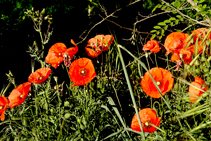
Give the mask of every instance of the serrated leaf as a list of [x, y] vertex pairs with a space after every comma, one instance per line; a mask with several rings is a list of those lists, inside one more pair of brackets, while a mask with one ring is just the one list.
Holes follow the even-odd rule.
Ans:
[[158, 32], [157, 31], [157, 30], [151, 30], [150, 33]]
[[176, 20], [176, 18], [172, 17], [170, 18], [168, 19], [170, 20]]
[[157, 29], [161, 29], [161, 27], [159, 26], [154, 26], [153, 28]]
[[166, 26], [164, 25], [167, 25], [163, 22], [159, 22], [158, 25]]

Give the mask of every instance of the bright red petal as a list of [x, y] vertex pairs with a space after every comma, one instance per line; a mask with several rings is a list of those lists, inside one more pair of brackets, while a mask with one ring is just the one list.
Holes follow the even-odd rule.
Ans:
[[28, 81], [32, 83], [39, 84], [43, 83], [48, 77], [50, 74], [52, 70], [49, 68], [41, 68], [35, 71], [36, 72], [31, 73], [28, 79]]

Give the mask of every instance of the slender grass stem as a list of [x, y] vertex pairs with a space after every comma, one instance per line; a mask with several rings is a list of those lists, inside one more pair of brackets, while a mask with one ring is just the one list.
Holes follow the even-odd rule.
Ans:
[[[162, 97], [162, 93], [160, 89], [156, 83], [154, 79], [150, 73], [149, 72], [147, 68], [143, 62], [142, 62], [130, 52], [124, 47], [119, 44], [117, 45], [118, 49], [121, 48], [124, 50], [135, 59], [139, 62], [142, 66], [149, 74], [156, 88], [160, 94], [162, 99], [163, 99], [165, 103], [171, 112], [173, 112], [172, 108], [170, 106], [163, 96]], [[185, 131], [183, 128], [183, 127], [178, 117], [176, 117], [177, 120], [181, 128], [181, 129]]]
[[145, 139], [145, 138], [142, 125], [141, 122], [140, 116], [139, 115], [137, 106], [135, 101], [135, 97], [134, 97], [132, 88], [130, 82], [127, 72], [123, 58], [121, 53], [120, 46], [121, 45], [117, 45], [117, 50], [118, 48], [119, 55], [122, 65], [123, 69], [126, 79], [130, 93], [132, 100], [135, 110], [136, 114], [137, 114], [138, 120], [141, 130], [141, 136], [144, 141]]

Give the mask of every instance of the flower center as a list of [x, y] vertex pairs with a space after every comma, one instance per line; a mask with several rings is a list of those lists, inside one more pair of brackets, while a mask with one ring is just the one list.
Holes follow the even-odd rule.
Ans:
[[0, 106], [0, 110], [3, 109], [3, 106]]
[[146, 123], [145, 121], [143, 125], [144, 127], [145, 128], [147, 129], [151, 127], [150, 123], [152, 123], [150, 121], [146, 121]]
[[62, 56], [62, 53], [58, 53], [59, 56]]
[[39, 80], [42, 80], [43, 77], [41, 77], [43, 76], [39, 77]]
[[79, 71], [79, 73], [81, 76], [85, 76], [87, 74], [87, 70], [85, 68], [81, 68]]
[[156, 82], [158, 86], [161, 84], [158, 80], [157, 82]]
[[21, 98], [24, 96], [21, 94], [20, 97]]

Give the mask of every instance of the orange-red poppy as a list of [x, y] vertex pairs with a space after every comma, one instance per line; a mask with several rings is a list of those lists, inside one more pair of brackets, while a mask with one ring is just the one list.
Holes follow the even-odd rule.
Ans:
[[183, 59], [185, 63], [189, 65], [189, 63], [193, 60], [191, 56], [192, 54], [192, 52], [188, 49], [181, 49], [180, 52], [181, 55], [182, 53], [182, 59]]
[[52, 70], [49, 68], [41, 68], [35, 71], [36, 72], [31, 73], [28, 79], [28, 81], [32, 83], [39, 84], [43, 83], [48, 77], [50, 74]]
[[[189, 93], [188, 91], [189, 95], [190, 99], [191, 97], [190, 102], [192, 102], [196, 101], [198, 97], [202, 94], [203, 94], [203, 92], [197, 89], [192, 86], [189, 86]], [[205, 83], [202, 78], [201, 78], [197, 76], [195, 77], [195, 81], [191, 82], [191, 84], [205, 91], [209, 89], [209, 88]]]
[[[156, 116], [156, 111], [154, 109], [148, 108], [144, 108], [146, 109], [143, 109], [139, 111], [139, 115], [141, 120], [142, 127], [144, 132], [148, 132], [151, 133], [157, 130], [157, 128], [153, 127], [152, 124], [158, 127], [160, 124], [161, 120], [160, 118]], [[131, 125], [131, 129], [137, 131], [141, 132], [141, 130], [138, 120], [137, 114], [135, 114], [132, 119]]]
[[150, 40], [146, 42], [148, 43], [144, 45], [142, 50], [145, 51], [151, 50], [149, 51], [152, 53], [156, 53], [160, 51], [159, 43], [157, 41], [153, 40]]
[[[194, 30], [193, 30], [191, 34], [193, 34], [194, 44], [196, 41], [198, 37], [198, 41], [202, 41], [205, 37], [206, 35], [209, 31], [209, 29], [205, 28], [199, 28]], [[211, 39], [211, 34], [210, 32], [207, 38], [210, 39]]]
[[49, 50], [49, 51], [45, 59], [45, 62], [50, 64], [53, 66], [51, 67], [57, 68], [60, 64], [61, 63], [63, 62], [65, 58], [65, 54], [69, 56], [72, 61], [74, 55], [78, 52], [78, 48], [74, 41], [71, 38], [71, 42], [74, 46], [75, 44], [75, 47], [72, 47], [67, 49], [65, 45], [66, 44], [61, 43], [57, 43], [52, 46], [51, 47]]
[[71, 63], [69, 71], [69, 75], [71, 79], [71, 81], [75, 83], [75, 84], [71, 86], [74, 86], [85, 85], [91, 81], [95, 76], [96, 74], [93, 63], [90, 59], [86, 58], [81, 58], [76, 60]]
[[94, 58], [100, 55], [102, 52], [99, 48], [95, 48], [94, 50], [90, 48], [86, 47], [85, 48], [85, 49], [87, 53], [88, 56]]
[[[166, 92], [170, 91], [173, 86], [174, 78], [173, 80], [172, 75], [169, 71], [162, 68], [155, 67], [155, 68], [150, 69], [149, 71], [152, 76], [160, 89], [163, 96]], [[141, 86], [144, 92], [148, 95], [153, 98], [160, 98], [161, 96], [157, 89], [156, 88], [148, 72], [146, 72], [142, 80], [141, 81]]]
[[31, 83], [30, 82], [26, 82], [20, 85], [14, 89], [13, 90], [10, 94], [8, 98], [9, 104], [10, 109], [14, 108], [14, 107], [19, 105], [23, 103], [28, 95], [29, 90], [31, 86]]
[[3, 95], [4, 96], [0, 96], [0, 111], [1, 117], [1, 121], [4, 121], [5, 119], [5, 115], [4, 115], [7, 108], [8, 101], [6, 97]]
[[167, 51], [166, 53], [167, 55], [171, 52], [174, 51], [172, 52], [178, 51], [186, 46], [188, 42], [186, 40], [189, 36], [190, 35], [180, 32], [174, 32], [170, 34], [166, 37], [165, 41], [164, 46]]
[[96, 57], [104, 51], [108, 50], [114, 39], [115, 38], [111, 35], [97, 35], [93, 38], [92, 38], [87, 42], [88, 44], [85, 48], [86, 51], [89, 57], [95, 58]]

